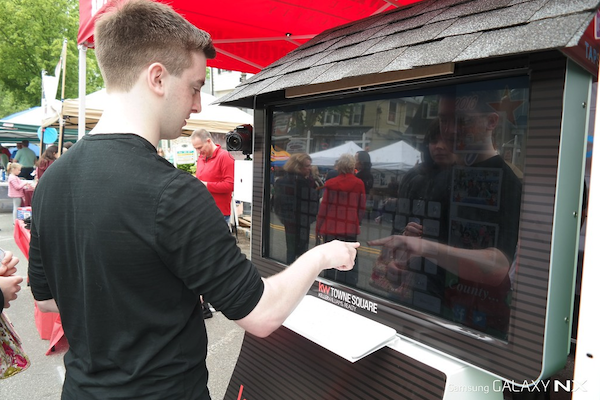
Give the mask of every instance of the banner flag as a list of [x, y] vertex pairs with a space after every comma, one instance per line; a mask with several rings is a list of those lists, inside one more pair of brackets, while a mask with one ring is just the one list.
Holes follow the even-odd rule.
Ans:
[[54, 76], [47, 75], [46, 71], [42, 71], [42, 107], [44, 111], [44, 114], [41, 126], [47, 126], [55, 122], [59, 114], [61, 106], [61, 102], [57, 98], [57, 94], [61, 73], [66, 55], [67, 45], [67, 41], [64, 40], [60, 58], [54, 70]]

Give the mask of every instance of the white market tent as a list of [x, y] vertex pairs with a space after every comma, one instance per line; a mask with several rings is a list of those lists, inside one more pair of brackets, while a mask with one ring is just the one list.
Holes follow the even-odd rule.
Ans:
[[376, 169], [395, 170], [407, 170], [413, 167], [421, 161], [421, 153], [416, 149], [402, 140], [379, 149], [369, 152], [371, 159], [372, 167]]
[[218, 98], [207, 93], [201, 93], [201, 99], [202, 109], [200, 113], [191, 114], [188, 124], [182, 129], [189, 131], [188, 136], [194, 129], [203, 128], [214, 133], [226, 133], [231, 131], [240, 124], [254, 124], [253, 115], [234, 107], [222, 106], [213, 104]]
[[339, 146], [333, 147], [333, 148], [317, 152], [310, 155], [313, 164], [322, 167], [330, 167], [334, 166], [336, 160], [343, 154], [348, 154], [355, 155], [359, 151], [364, 150], [353, 141], [349, 141]]
[[[183, 134], [189, 135], [194, 129], [203, 128], [212, 133], [226, 133], [232, 130], [237, 126], [243, 124], [253, 124], [253, 115], [234, 107], [212, 105], [217, 99], [212, 95], [202, 92], [201, 97], [202, 109], [200, 113], [191, 114], [188, 124], [183, 128]], [[105, 88], [85, 96], [86, 129], [91, 129], [97, 122], [101, 116], [107, 100], [107, 96]], [[79, 108], [79, 99], [70, 99], [64, 101], [63, 114], [71, 123], [77, 123]]]

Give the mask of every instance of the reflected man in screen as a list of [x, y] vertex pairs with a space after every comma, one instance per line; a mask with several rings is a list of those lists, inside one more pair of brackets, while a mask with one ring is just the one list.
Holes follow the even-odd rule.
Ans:
[[[426, 132], [424, 139], [425, 149], [422, 162], [409, 170], [403, 177], [395, 198], [390, 200], [384, 211], [390, 210], [388, 218], [393, 221], [392, 234], [421, 237], [443, 243], [448, 243], [449, 200], [451, 193], [451, 182], [452, 168], [456, 162], [456, 157], [453, 152], [454, 140], [442, 137], [438, 120], [434, 120]], [[373, 287], [386, 291], [390, 296], [401, 302], [406, 299], [412, 302], [415, 286], [419, 286], [428, 293], [422, 296], [432, 296], [436, 298], [425, 302], [415, 301], [416, 305], [439, 315], [444, 295], [445, 274], [439, 272], [436, 265], [418, 258], [411, 259], [410, 271], [389, 262], [389, 255], [384, 250], [375, 262], [369, 283]], [[421, 284], [417, 285], [418, 280]]]
[[370, 245], [384, 246], [383, 252], [397, 268], [409, 268], [415, 257], [421, 257], [434, 263], [445, 270], [445, 291], [441, 309], [444, 317], [467, 326], [502, 338], [506, 336], [510, 314], [510, 286], [509, 271], [516, 251], [521, 201], [521, 183], [513, 171], [497, 153], [493, 134], [500, 118], [497, 112], [490, 107], [490, 103], [499, 101], [498, 91], [464, 91], [459, 94], [440, 96], [438, 107], [440, 134], [445, 141], [454, 143], [454, 152], [457, 157], [457, 163], [451, 170], [451, 193], [448, 224], [449, 228], [447, 241], [424, 240], [420, 236], [409, 236], [421, 233], [426, 229], [418, 224], [407, 227], [408, 235], [397, 235], [369, 242]]

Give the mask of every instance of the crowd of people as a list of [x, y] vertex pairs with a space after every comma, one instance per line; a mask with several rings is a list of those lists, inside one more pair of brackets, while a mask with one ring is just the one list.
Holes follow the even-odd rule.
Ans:
[[[338, 240], [357, 242], [361, 223], [366, 211], [366, 199], [373, 186], [374, 180], [371, 170], [370, 155], [365, 151], [359, 151], [355, 155], [343, 154], [336, 160], [334, 168], [328, 172], [323, 183], [318, 170], [307, 153], [292, 153], [283, 167], [284, 174], [275, 180], [273, 189], [272, 208], [284, 227], [286, 248], [286, 263], [290, 264], [308, 250], [309, 246], [312, 224], [316, 222], [315, 235], [317, 244]], [[325, 276], [355, 286], [358, 281], [358, 264], [356, 260], [352, 271], [324, 271]]]

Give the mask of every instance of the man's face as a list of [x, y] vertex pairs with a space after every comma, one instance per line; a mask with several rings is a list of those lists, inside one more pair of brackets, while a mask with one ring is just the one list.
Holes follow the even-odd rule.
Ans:
[[312, 164], [311, 160], [305, 160], [302, 164], [301, 171], [302, 175], [306, 177], [308, 177], [309, 176], [311, 172]]
[[428, 145], [429, 150], [431, 157], [437, 165], [443, 167], [447, 167], [453, 165], [455, 161], [455, 157], [453, 152], [454, 144], [454, 140], [444, 140], [441, 135], [434, 135], [431, 139]]
[[212, 147], [210, 141], [210, 139], [203, 141], [198, 137], [194, 137], [193, 139], [192, 137], [192, 144], [194, 148], [195, 148], [198, 155], [199, 156], [206, 157], [210, 157], [212, 154]]
[[438, 110], [438, 116], [440, 124], [440, 129], [441, 139], [447, 143], [454, 143], [454, 147], [451, 151], [464, 151], [477, 150], [488, 144], [490, 135], [488, 131], [487, 120], [488, 113], [482, 113], [476, 109], [477, 101], [477, 97], [461, 97], [455, 98], [443, 97], [439, 99]]
[[191, 113], [199, 113], [201, 110], [201, 89], [204, 84], [206, 76], [206, 58], [202, 53], [194, 52], [192, 55], [192, 65], [184, 71], [179, 77], [166, 73], [164, 112], [160, 129], [161, 139], [174, 139], [180, 136], [183, 128], [187, 123], [186, 119], [189, 119]]

